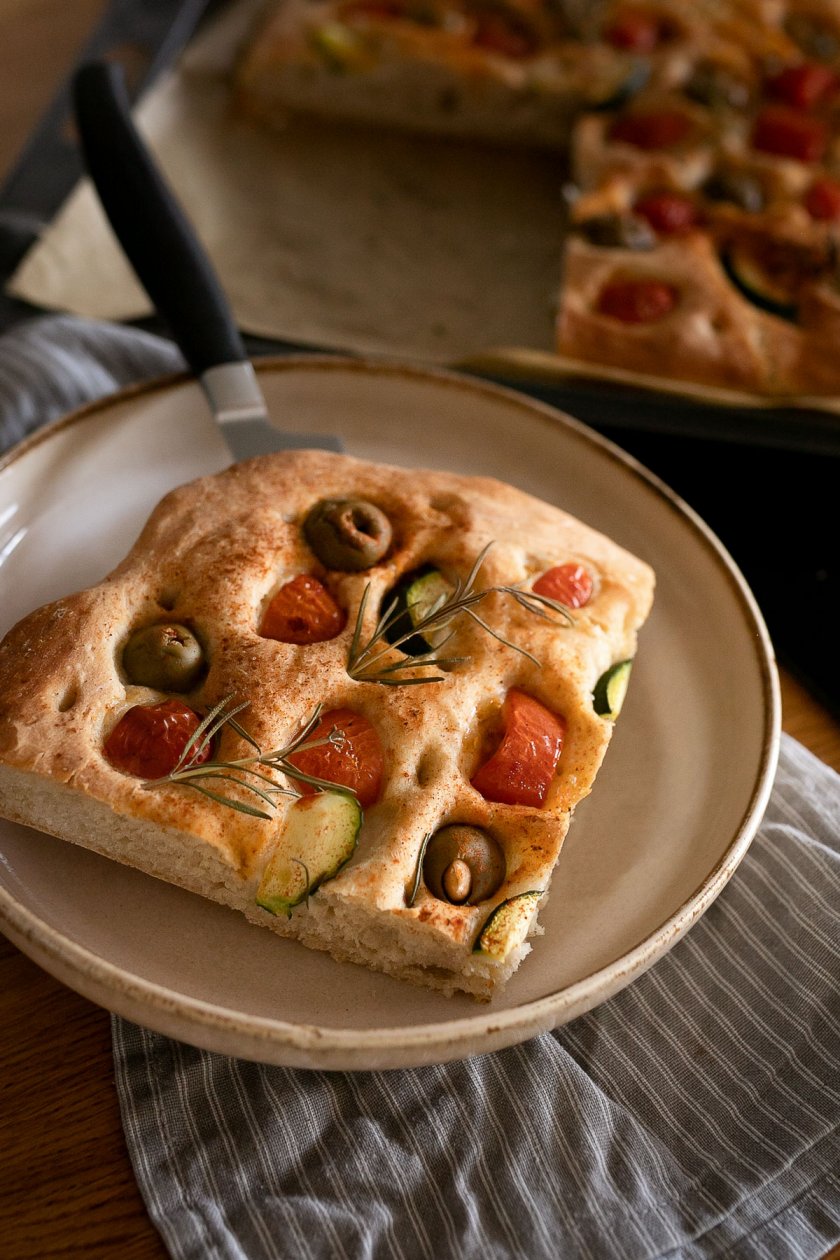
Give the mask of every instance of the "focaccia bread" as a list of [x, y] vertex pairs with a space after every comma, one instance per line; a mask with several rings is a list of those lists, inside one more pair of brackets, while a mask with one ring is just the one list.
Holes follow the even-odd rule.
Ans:
[[283, 0], [268, 6], [238, 62], [235, 79], [236, 98], [242, 111], [272, 125], [284, 126], [291, 111], [354, 122], [498, 142], [566, 148], [572, 116], [582, 105], [595, 108], [619, 102], [626, 86], [638, 80], [638, 61], [623, 50], [596, 43], [580, 44], [581, 23], [572, 21], [562, 6], [535, 0], [375, 0]]
[[0, 644], [0, 815], [50, 833], [229, 906], [253, 921], [344, 959], [442, 990], [489, 998], [523, 958], [575, 805], [591, 788], [621, 704], [639, 629], [651, 606], [654, 576], [646, 564], [560, 510], [494, 480], [398, 469], [312, 451], [262, 456], [176, 490], [160, 502], [128, 557], [99, 585], [41, 608], [21, 621]]
[[[555, 148], [558, 180], [558, 288], [554, 347], [563, 358], [676, 381], [767, 396], [840, 393], [840, 360], [832, 352], [840, 295], [840, 5], [826, 0], [354, 0], [276, 0], [268, 6], [237, 64], [235, 95], [245, 112], [270, 123], [286, 123], [290, 111], [417, 131]], [[560, 184], [572, 205], [568, 215], [561, 203]]]

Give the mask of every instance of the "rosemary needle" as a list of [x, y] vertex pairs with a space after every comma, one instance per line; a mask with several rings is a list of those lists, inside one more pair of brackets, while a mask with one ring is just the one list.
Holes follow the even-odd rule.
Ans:
[[[441, 655], [441, 650], [454, 634], [453, 621], [462, 616], [468, 616], [485, 632], [504, 645], [526, 657], [537, 665], [541, 664], [530, 652], [504, 637], [477, 614], [475, 606], [492, 593], [509, 596], [529, 613], [554, 622], [551, 612], [560, 615], [569, 625], [574, 623], [568, 608], [557, 601], [515, 585], [497, 585], [480, 588], [476, 585], [481, 567], [493, 542], [485, 546], [475, 560], [466, 579], [458, 579], [449, 596], [442, 592], [421, 614], [407, 631], [391, 640], [387, 637], [404, 615], [396, 599], [392, 600], [378, 619], [368, 640], [362, 644], [362, 634], [371, 585], [365, 587], [359, 607], [348, 655], [347, 672], [354, 681], [377, 683], [383, 685], [418, 685], [444, 681], [444, 675], [440, 673], [408, 678], [401, 675], [410, 670], [429, 668], [439, 669], [463, 662], [467, 658]], [[393, 651], [417, 635], [422, 638], [446, 633], [444, 639], [426, 653], [383, 664]]]
[[[210, 710], [187, 743], [176, 765], [168, 775], [143, 783], [144, 788], [151, 789], [173, 784], [187, 786], [212, 800], [248, 815], [269, 820], [271, 815], [256, 805], [208, 788], [206, 781], [222, 781], [250, 794], [272, 809], [276, 809], [275, 796], [298, 796], [295, 791], [276, 782], [272, 775], [279, 772], [292, 781], [304, 783], [317, 789], [349, 793], [350, 788], [309, 775], [297, 768], [289, 759], [294, 753], [328, 744], [340, 749], [347, 738], [336, 728], [322, 739], [308, 739], [320, 719], [322, 706], [318, 705], [292, 741], [279, 749], [263, 753], [258, 744], [237, 720], [236, 715], [247, 707], [247, 702], [232, 705], [234, 697], [230, 694]], [[198, 761], [224, 726], [229, 727], [255, 750], [254, 755], [230, 760], [211, 759]]]

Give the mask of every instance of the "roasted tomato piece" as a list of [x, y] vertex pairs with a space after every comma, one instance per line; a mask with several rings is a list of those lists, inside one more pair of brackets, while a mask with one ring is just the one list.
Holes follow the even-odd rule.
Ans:
[[[134, 705], [124, 713], [106, 739], [104, 746], [105, 757], [115, 769], [145, 779], [157, 779], [169, 775], [180, 760], [185, 748], [200, 724], [201, 718], [183, 702], [173, 699], [169, 699], [150, 705]], [[201, 753], [190, 757], [191, 764], [201, 764], [210, 758], [213, 749], [208, 745]]]
[[808, 116], [780, 107], [767, 107], [759, 114], [754, 127], [752, 138], [753, 147], [764, 152], [805, 162], [816, 162], [821, 160], [828, 146], [829, 134], [826, 124], [820, 119]]
[[655, 12], [642, 8], [629, 7], [619, 11], [605, 29], [603, 33], [605, 40], [615, 47], [639, 53], [649, 53], [673, 34], [672, 28]]
[[600, 313], [628, 324], [653, 323], [669, 314], [677, 304], [678, 292], [674, 287], [658, 280], [643, 278], [614, 281], [604, 286], [598, 297], [597, 308]]
[[651, 151], [673, 147], [687, 138], [693, 127], [692, 120], [686, 115], [676, 110], [661, 110], [630, 113], [618, 118], [611, 126], [608, 134], [611, 141], [625, 143], [646, 151]]
[[838, 85], [838, 77], [829, 67], [820, 63], [807, 62], [799, 65], [786, 67], [768, 81], [767, 88], [770, 95], [794, 109], [809, 110], [824, 102], [836, 92]]
[[486, 800], [506, 804], [542, 807], [561, 754], [566, 727], [564, 720], [551, 712], [537, 701], [523, 692], [513, 689], [507, 693], [504, 705], [504, 734], [498, 748], [473, 777], [472, 785]]
[[593, 589], [592, 578], [584, 566], [571, 562], [550, 569], [538, 578], [532, 588], [533, 592], [555, 600], [567, 607], [576, 609], [585, 606], [590, 600]]
[[[384, 757], [377, 731], [364, 716], [349, 709], [341, 708], [325, 713], [307, 739], [307, 743], [327, 739], [334, 730], [340, 732], [343, 738], [340, 744], [324, 743], [317, 747], [305, 748], [289, 757], [289, 761], [297, 768], [310, 776], [328, 781], [352, 790], [363, 809], [374, 804], [380, 793], [384, 767]], [[303, 795], [311, 794], [317, 789], [301, 781], [297, 786]]]
[[658, 234], [665, 235], [676, 235], [687, 231], [701, 222], [701, 212], [693, 200], [684, 194], [668, 191], [663, 191], [649, 194], [639, 199], [634, 206], [635, 213], [643, 217]]
[[835, 221], [840, 220], [840, 185], [837, 181], [826, 178], [822, 178], [815, 181], [807, 192], [804, 203], [808, 212], [814, 219], [822, 221]]
[[330, 640], [340, 633], [346, 623], [346, 614], [337, 604], [330, 593], [316, 577], [309, 575], [299, 575], [283, 585], [272, 598], [264, 614], [259, 633], [264, 637], [291, 644], [304, 645]]

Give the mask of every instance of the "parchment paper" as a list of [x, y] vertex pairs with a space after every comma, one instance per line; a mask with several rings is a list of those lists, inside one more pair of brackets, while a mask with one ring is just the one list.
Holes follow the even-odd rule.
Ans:
[[[212, 256], [241, 327], [255, 334], [307, 344], [438, 362], [454, 361], [499, 345], [551, 350], [555, 293], [559, 285], [562, 236], [562, 161], [558, 156], [324, 124], [296, 118], [280, 134], [263, 130], [233, 114], [228, 82], [230, 64], [255, 6], [239, 4], [196, 42], [182, 64], [147, 96], [136, 118]], [[148, 314], [150, 305], [122, 256], [89, 185], [83, 182], [13, 276], [9, 291], [39, 305], [97, 318], [126, 319]]]

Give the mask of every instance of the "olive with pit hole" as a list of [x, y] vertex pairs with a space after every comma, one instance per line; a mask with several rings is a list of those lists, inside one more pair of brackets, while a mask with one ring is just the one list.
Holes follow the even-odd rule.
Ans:
[[345, 499], [324, 499], [315, 504], [304, 520], [303, 531], [309, 546], [320, 561], [329, 569], [353, 572], [365, 570], [380, 562], [389, 550], [392, 540], [392, 528], [387, 516], [376, 506], [362, 499], [349, 498]]
[[497, 841], [487, 833], [475, 827], [463, 824], [452, 824], [437, 831], [429, 841], [423, 864], [423, 875], [427, 888], [436, 897], [454, 904], [476, 904], [492, 896], [503, 882], [507, 870], [503, 850]]
[[185, 626], [175, 623], [159, 623], [145, 626], [133, 632], [123, 651], [123, 666], [130, 683], [163, 691], [188, 692], [197, 680], [204, 663], [204, 653], [195, 635]]

